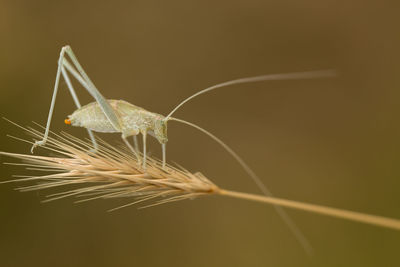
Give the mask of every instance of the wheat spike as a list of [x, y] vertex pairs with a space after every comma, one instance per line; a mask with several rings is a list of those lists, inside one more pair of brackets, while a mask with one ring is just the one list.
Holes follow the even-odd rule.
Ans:
[[[19, 166], [25, 166], [28, 170], [45, 171], [45, 174], [36, 176], [20, 176], [16, 179], [3, 182], [37, 182], [32, 185], [21, 186], [17, 189], [21, 191], [39, 190], [53, 188], [60, 188], [73, 185], [73, 189], [51, 194], [44, 202], [55, 200], [67, 197], [78, 197], [77, 202], [81, 202], [99, 199], [119, 198], [123, 197], [133, 199], [127, 204], [111, 210], [115, 210], [137, 204], [142, 203], [147, 207], [208, 195], [218, 195], [254, 201], [326, 215], [392, 229], [400, 230], [400, 220], [329, 207], [272, 197], [263, 196], [222, 189], [200, 173], [193, 173], [179, 166], [168, 165], [163, 169], [160, 161], [154, 158], [148, 158], [148, 164], [145, 172], [135, 158], [125, 147], [117, 148], [99, 139], [99, 149], [96, 153], [88, 152], [92, 148], [90, 143], [65, 133], [59, 135], [52, 133], [45, 147], [49, 151], [57, 154], [57, 156], [43, 156], [0, 152], [1, 155], [21, 159], [24, 163], [8, 163]], [[42, 138], [43, 134], [34, 128], [26, 128], [16, 125], [38, 139]], [[11, 137], [31, 144], [32, 142], [15, 137]]]

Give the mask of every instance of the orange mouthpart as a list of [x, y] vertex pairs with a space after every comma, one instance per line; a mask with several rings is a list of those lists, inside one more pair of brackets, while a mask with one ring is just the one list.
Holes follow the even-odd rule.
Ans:
[[65, 124], [70, 125], [71, 125], [71, 120], [70, 119], [66, 119], [64, 120]]

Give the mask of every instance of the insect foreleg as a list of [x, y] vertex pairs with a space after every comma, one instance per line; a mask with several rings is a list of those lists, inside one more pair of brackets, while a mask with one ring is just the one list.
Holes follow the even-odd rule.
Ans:
[[[165, 168], [166, 164], [166, 143], [163, 143], [161, 144], [162, 148], [162, 168]], [[156, 137], [153, 131], [149, 131], [146, 133], [155, 138], [156, 138]]]

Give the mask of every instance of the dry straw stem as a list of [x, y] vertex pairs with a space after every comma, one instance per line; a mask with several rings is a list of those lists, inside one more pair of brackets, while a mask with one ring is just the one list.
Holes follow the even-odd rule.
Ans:
[[[145, 172], [141, 167], [134, 156], [124, 147], [117, 148], [99, 139], [99, 150], [95, 153], [89, 152], [92, 147], [89, 143], [65, 133], [57, 135], [52, 132], [53, 136], [49, 138], [47, 144], [44, 148], [58, 156], [43, 156], [0, 152], [1, 155], [22, 159], [24, 163], [7, 163], [9, 164], [25, 166], [29, 171], [40, 171], [46, 173], [40, 175], [20, 176], [16, 179], [4, 182], [36, 182], [32, 185], [18, 187], [20, 191], [38, 190], [66, 186], [69, 190], [49, 195], [45, 202], [72, 196], [78, 197], [80, 202], [97, 199], [103, 199], [128, 197], [134, 200], [125, 205], [112, 209], [113, 210], [144, 202], [146, 207], [208, 195], [218, 195], [254, 201], [331, 216], [335, 217], [393, 229], [400, 230], [400, 220], [311, 204], [289, 200], [227, 190], [220, 188], [200, 173], [192, 173], [181, 167], [167, 166], [163, 169], [159, 160], [150, 158]], [[24, 128], [20, 127], [38, 139], [42, 138], [43, 134], [32, 128]], [[14, 137], [13, 138], [32, 144], [33, 142]]]

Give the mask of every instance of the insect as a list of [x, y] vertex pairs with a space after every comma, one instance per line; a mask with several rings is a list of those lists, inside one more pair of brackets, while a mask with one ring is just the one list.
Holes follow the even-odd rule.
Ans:
[[[151, 112], [122, 100], [107, 100], [98, 90], [88, 76], [78, 61], [70, 46], [64, 46], [61, 50], [58, 62], [58, 66], [54, 88], [44, 136], [42, 140], [36, 141], [32, 147], [31, 151], [32, 153], [35, 147], [44, 145], [47, 141], [61, 75], [64, 79], [75, 103], [78, 109], [69, 116], [65, 121], [66, 124], [86, 128], [93, 144], [94, 150], [98, 148], [93, 132], [113, 132], [120, 133], [124, 142], [135, 155], [142, 164], [142, 168], [146, 169], [146, 142], [148, 134], [156, 138], [162, 147], [162, 166], [165, 167], [166, 160], [167, 124], [170, 120], [176, 121], [198, 129], [216, 141], [235, 158], [263, 192], [266, 195], [271, 195], [261, 180], [251, 169], [231, 148], [218, 138], [204, 129], [190, 122], [173, 117], [172, 116], [179, 108], [190, 100], [200, 95], [218, 88], [224, 87], [236, 84], [248, 83], [272, 80], [308, 79], [315, 78], [332, 77], [336, 75], [335, 71], [331, 70], [327, 70], [265, 75], [238, 79], [229, 81], [212, 86], [198, 92], [182, 101], [166, 116]], [[82, 107], [70, 80], [68, 73], [72, 75], [91, 95], [96, 101]], [[304, 238], [285, 212], [280, 208], [276, 206], [278, 212], [289, 227], [295, 234], [298, 240], [304, 245]], [[137, 137], [140, 132], [143, 138], [143, 160], [140, 159]], [[134, 148], [126, 138], [134, 136]], [[68, 61], [67, 56], [71, 59], [72, 64]]]

